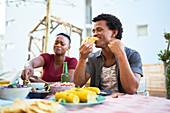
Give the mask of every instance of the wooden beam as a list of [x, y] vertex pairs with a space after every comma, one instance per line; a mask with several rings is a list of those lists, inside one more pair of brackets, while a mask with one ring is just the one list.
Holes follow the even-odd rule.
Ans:
[[46, 31], [45, 44], [45, 54], [47, 52], [47, 48], [49, 35], [50, 23], [50, 0], [47, 0], [47, 12], [46, 25]]

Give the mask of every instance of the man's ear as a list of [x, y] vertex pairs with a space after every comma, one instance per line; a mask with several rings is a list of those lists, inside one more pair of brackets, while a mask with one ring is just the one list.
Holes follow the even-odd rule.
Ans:
[[114, 38], [117, 36], [118, 32], [117, 28], [116, 30], [113, 30], [113, 34], [112, 34]]

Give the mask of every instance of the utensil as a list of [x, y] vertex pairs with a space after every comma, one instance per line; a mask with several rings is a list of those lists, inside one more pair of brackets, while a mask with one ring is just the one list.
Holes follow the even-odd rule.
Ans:
[[38, 79], [40, 80], [48, 85], [49, 85], [51, 84], [45, 81], [40, 78]]
[[29, 82], [27, 83], [30, 83], [35, 92], [37, 92], [37, 91], [30, 81], [29, 79], [25, 81]]

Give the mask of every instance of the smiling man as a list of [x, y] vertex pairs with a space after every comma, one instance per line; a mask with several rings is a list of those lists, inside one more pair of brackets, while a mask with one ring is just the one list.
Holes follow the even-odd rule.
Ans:
[[121, 41], [122, 35], [123, 30], [122, 25], [119, 19], [113, 15], [109, 14], [101, 14], [99, 15], [93, 19], [93, 22], [95, 22], [93, 30], [93, 36], [98, 38], [100, 39], [95, 41], [95, 47], [100, 48], [102, 49], [100, 50], [95, 53], [91, 53], [93, 49], [93, 45], [89, 42], [85, 42], [79, 49], [80, 52], [80, 56], [79, 61], [74, 74], [74, 82], [77, 86], [81, 86], [85, 85], [87, 81], [91, 78], [90, 85], [94, 87], [98, 87], [102, 90], [109, 90], [113, 92], [118, 92], [132, 94], [136, 93], [136, 92], [138, 88], [141, 76], [143, 76], [141, 59], [140, 54], [136, 51], [129, 48], [125, 47]]

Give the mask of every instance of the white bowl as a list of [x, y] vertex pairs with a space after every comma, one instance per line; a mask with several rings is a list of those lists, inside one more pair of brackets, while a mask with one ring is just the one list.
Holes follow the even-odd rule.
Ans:
[[[28, 85], [29, 87], [32, 87], [31, 84], [35, 87], [35, 89], [39, 89], [40, 90], [40, 89], [43, 89], [45, 85], [45, 83], [32, 83], [30, 84], [29, 82]], [[33, 88], [32, 88], [33, 89]]]
[[28, 94], [31, 90], [31, 87], [27, 87], [23, 88], [6, 88], [0, 89], [0, 99], [13, 100], [17, 99], [18, 98], [21, 100], [25, 99]]

